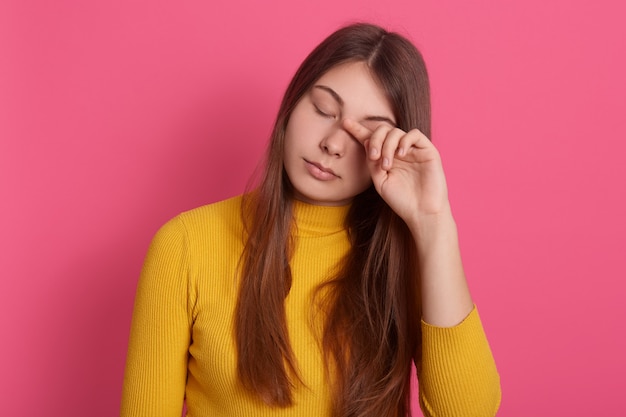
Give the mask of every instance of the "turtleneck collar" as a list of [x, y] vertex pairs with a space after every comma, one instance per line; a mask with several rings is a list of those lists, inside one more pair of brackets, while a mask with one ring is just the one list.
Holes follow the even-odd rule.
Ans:
[[345, 229], [344, 222], [351, 205], [335, 206], [327, 206], [315, 205], [296, 200], [293, 201], [293, 212], [297, 228], [296, 235], [301, 236], [322, 236], [344, 231]]

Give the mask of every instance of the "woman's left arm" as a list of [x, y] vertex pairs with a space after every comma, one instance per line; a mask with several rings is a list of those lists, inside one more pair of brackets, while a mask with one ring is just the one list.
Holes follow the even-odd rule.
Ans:
[[365, 146], [370, 171], [374, 185], [383, 199], [407, 224], [416, 243], [420, 278], [422, 318], [422, 356], [417, 358], [420, 381], [420, 405], [427, 416], [449, 415], [494, 415], [499, 406], [501, 393], [498, 372], [467, 284], [461, 258], [456, 224], [452, 215], [444, 172], [439, 153], [430, 140], [418, 130], [404, 131], [384, 125], [372, 131], [357, 122], [346, 120], [343, 127]]
[[466, 281], [461, 259], [456, 226], [450, 207], [445, 177], [439, 153], [430, 140], [417, 129], [407, 132], [384, 124], [372, 132], [361, 124], [347, 119], [344, 123], [345, 129], [365, 146], [370, 172], [375, 188], [388, 205], [406, 222], [414, 238], [418, 252], [421, 282], [423, 319], [433, 326], [450, 327], [459, 323], [472, 311], [473, 303]]

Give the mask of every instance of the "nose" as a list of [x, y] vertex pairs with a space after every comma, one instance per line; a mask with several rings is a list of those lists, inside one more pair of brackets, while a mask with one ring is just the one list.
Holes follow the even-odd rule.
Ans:
[[337, 157], [340, 157], [344, 156], [351, 138], [348, 132], [342, 128], [338, 127], [331, 132], [330, 132], [322, 139], [320, 143], [320, 147], [326, 154]]

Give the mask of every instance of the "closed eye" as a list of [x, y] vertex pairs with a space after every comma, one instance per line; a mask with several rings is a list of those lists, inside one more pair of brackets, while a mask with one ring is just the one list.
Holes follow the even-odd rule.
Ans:
[[320, 115], [326, 118], [335, 118], [335, 115], [328, 113], [327, 113], [322, 110], [316, 105], [314, 105], [315, 112]]

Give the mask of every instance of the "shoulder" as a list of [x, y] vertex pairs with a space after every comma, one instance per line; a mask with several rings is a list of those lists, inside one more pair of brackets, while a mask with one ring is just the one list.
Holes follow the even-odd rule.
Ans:
[[198, 250], [206, 249], [206, 245], [215, 245], [217, 241], [222, 241], [230, 239], [238, 239], [242, 236], [243, 228], [241, 217], [241, 196], [237, 196], [228, 199], [198, 207], [181, 213], [164, 224], [156, 234], [156, 240], [167, 239], [176, 241], [178, 244]]
[[184, 225], [184, 227], [191, 230], [196, 229], [202, 229], [212, 225], [220, 225], [226, 223], [240, 222], [241, 212], [241, 206], [242, 196], [231, 197], [231, 198], [202, 206], [183, 212], [169, 222], [178, 222]]

